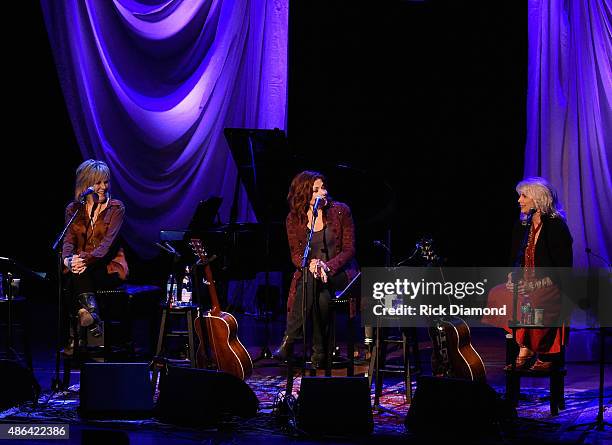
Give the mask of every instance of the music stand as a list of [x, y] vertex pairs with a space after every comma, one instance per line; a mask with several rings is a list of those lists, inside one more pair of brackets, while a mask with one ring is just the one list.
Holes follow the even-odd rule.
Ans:
[[[288, 184], [284, 175], [280, 175], [279, 171], [285, 171], [294, 158], [289, 151], [284, 131], [279, 129], [263, 129], [225, 128], [224, 134], [237, 167], [237, 174], [233, 201], [230, 214], [230, 224], [236, 223], [240, 190], [241, 183], [250, 201], [258, 221], [263, 227], [264, 244], [263, 261], [262, 267], [265, 274], [265, 281], [264, 306], [269, 304], [270, 287], [269, 274], [271, 270], [271, 226], [285, 220], [283, 213], [286, 206], [284, 194], [277, 191], [287, 189]], [[269, 313], [268, 308], [264, 307], [264, 319], [265, 327], [264, 342], [259, 355], [252, 362], [273, 358], [269, 346]]]
[[207, 229], [211, 227], [215, 224], [215, 219], [219, 220], [219, 209], [222, 203], [223, 198], [215, 196], [210, 197], [210, 198], [200, 201], [188, 227], [189, 230], [196, 233]]

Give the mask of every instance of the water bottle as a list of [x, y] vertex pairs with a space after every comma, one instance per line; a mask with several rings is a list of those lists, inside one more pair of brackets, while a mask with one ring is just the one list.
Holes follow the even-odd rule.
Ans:
[[168, 302], [170, 307], [176, 307], [177, 303], [177, 283], [173, 275], [174, 274], [170, 274], [168, 278], [167, 285], [167, 296]]
[[533, 324], [533, 312], [531, 304], [528, 298], [526, 296], [525, 301], [521, 307], [521, 324], [525, 325], [529, 325]]
[[182, 305], [190, 305], [192, 301], [192, 284], [191, 275], [190, 271], [189, 266], [186, 266], [184, 275], [183, 277], [181, 295], [181, 301]]

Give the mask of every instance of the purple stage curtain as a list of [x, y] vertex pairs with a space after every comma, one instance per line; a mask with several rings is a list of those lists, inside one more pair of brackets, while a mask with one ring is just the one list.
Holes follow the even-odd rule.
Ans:
[[610, 151], [612, 147], [612, 2], [608, 0], [529, 0], [529, 49], [527, 115], [528, 120], [525, 171], [526, 176], [538, 175], [547, 178], [558, 189], [568, 216], [568, 223], [574, 239], [574, 266], [604, 267], [602, 262], [587, 258], [585, 247], [610, 260], [612, 253], [612, 183], [610, 171]]
[[[123, 234], [127, 242], [145, 259], [159, 252], [153, 243], [158, 240], [160, 229], [186, 228], [200, 200], [214, 195], [224, 197], [220, 216], [227, 222], [234, 195], [237, 171], [223, 135], [224, 127], [263, 128], [285, 128], [286, 115], [288, 0], [40, 0], [69, 114], [83, 157], [105, 160], [112, 170], [112, 194], [125, 202], [128, 214]], [[239, 194], [238, 221], [254, 221], [254, 215], [243, 190]]]

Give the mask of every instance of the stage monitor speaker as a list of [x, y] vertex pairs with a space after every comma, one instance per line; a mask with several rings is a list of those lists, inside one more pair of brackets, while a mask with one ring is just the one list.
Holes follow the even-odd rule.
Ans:
[[373, 430], [373, 419], [369, 385], [367, 377], [304, 377], [301, 381], [299, 395], [297, 402], [297, 424], [298, 428], [310, 434], [316, 435], [347, 436], [370, 434]]
[[420, 376], [417, 381], [417, 388], [405, 420], [405, 425], [411, 433], [452, 436], [487, 434], [498, 431], [498, 424], [516, 416], [516, 410], [508, 403], [501, 399], [494, 389], [484, 382], [477, 382], [466, 380], [427, 376]]
[[149, 367], [147, 363], [86, 363], [82, 365], [80, 381], [80, 400], [79, 413], [81, 417], [102, 419], [115, 418], [143, 419], [151, 417], [153, 413], [153, 390], [150, 377]]
[[4, 410], [23, 402], [30, 401], [37, 401], [41, 388], [30, 370], [22, 366], [17, 362], [12, 360], [0, 359], [0, 411]]
[[217, 371], [169, 366], [167, 373], [161, 376], [159, 397], [156, 409], [156, 416], [162, 421], [179, 425], [213, 426], [220, 422], [223, 417], [227, 415], [247, 418], [254, 417], [258, 412], [259, 401], [251, 388], [242, 380], [228, 373]]

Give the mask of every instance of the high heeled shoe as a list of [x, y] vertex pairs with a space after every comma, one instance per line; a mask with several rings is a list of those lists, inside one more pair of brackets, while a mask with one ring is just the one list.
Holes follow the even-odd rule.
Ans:
[[[532, 354], [528, 355], [524, 355], [522, 356], [520, 355], [516, 358], [515, 363], [515, 369], [517, 370], [526, 369], [530, 367], [535, 356], [535, 354]], [[506, 365], [504, 369], [507, 370], [511, 370], [513, 365], [509, 364], [507, 365]]]

